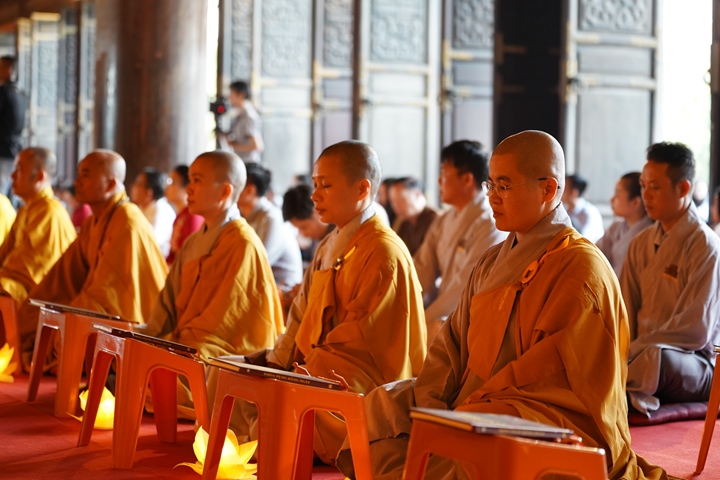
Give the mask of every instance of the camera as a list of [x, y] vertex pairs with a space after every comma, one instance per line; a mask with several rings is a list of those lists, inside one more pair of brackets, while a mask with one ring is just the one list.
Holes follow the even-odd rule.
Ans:
[[219, 116], [227, 113], [230, 108], [230, 104], [226, 97], [219, 95], [215, 100], [210, 103], [209, 109], [215, 116]]

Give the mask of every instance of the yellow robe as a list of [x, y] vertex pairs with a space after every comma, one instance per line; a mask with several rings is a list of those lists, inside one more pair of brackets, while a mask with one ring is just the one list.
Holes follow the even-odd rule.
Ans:
[[[426, 353], [426, 329], [420, 284], [407, 248], [395, 233], [374, 215], [362, 224], [350, 238], [335, 268], [317, 269], [317, 261], [306, 273], [301, 294], [307, 298], [307, 307], [300, 318], [297, 308], [291, 309], [288, 331], [278, 339], [274, 349], [267, 354], [267, 360], [290, 370], [293, 361], [298, 360], [315, 376], [330, 377], [331, 369], [346, 379], [352, 391], [366, 394], [379, 385], [397, 380], [411, 378], [418, 374]], [[316, 453], [326, 462], [334, 459], [346, 434], [344, 423], [334, 416], [316, 414]], [[304, 299], [297, 299], [294, 307]], [[317, 251], [322, 251], [322, 242]]]
[[[585, 445], [605, 448], [609, 479], [667, 478], [663, 469], [648, 464], [631, 450], [625, 393], [629, 332], [626, 314], [617, 279], [603, 254], [569, 225], [568, 216], [560, 205], [517, 244], [512, 233], [504, 243], [489, 249], [476, 266], [457, 307], [440, 331], [430, 348], [427, 359], [415, 383], [405, 382], [376, 389], [367, 398], [370, 440], [377, 480], [400, 478], [407, 441], [400, 434], [410, 432], [409, 406], [509, 414], [571, 429], [583, 438]], [[465, 478], [461, 466], [435, 456], [430, 463], [429, 479]]]
[[160, 298], [148, 323], [148, 334], [163, 335], [167, 338], [197, 348], [203, 358], [223, 355], [246, 354], [271, 347], [284, 328], [283, 315], [278, 293], [262, 242], [245, 220], [240, 218], [224, 224], [216, 240], [206, 247], [197, 245], [202, 241], [202, 229], [188, 238], [174, 262]]
[[16, 212], [8, 198], [4, 195], [0, 194], [0, 242], [4, 242], [16, 218]]
[[[113, 197], [108, 207], [85, 220], [78, 237], [54, 265], [40, 284], [30, 292], [29, 297], [117, 315], [129, 321], [143, 323], [149, 316], [167, 277], [167, 265], [158, 247], [150, 224], [136, 205], [128, 201], [124, 191]], [[18, 310], [18, 322], [24, 352], [32, 351], [37, 321], [38, 310], [25, 301]]]
[[12, 297], [18, 305], [26, 299], [29, 291], [39, 283], [62, 254], [76, 238], [76, 231], [64, 206], [53, 195], [52, 188], [48, 187], [39, 192], [37, 197], [19, 209], [16, 219], [8, 236], [0, 248], [0, 287]]

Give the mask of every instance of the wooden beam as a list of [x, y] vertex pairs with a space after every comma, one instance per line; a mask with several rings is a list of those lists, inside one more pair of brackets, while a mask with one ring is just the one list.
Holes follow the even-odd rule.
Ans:
[[63, 8], [76, 5], [79, 0], [2, 0], [0, 3], [0, 28], [11, 28], [19, 18], [28, 17], [34, 12], [46, 12], [59, 13]]

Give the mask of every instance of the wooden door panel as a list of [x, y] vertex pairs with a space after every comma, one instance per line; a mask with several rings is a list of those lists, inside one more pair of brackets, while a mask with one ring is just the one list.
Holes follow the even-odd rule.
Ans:
[[578, 172], [590, 180], [585, 197], [600, 206], [609, 217], [609, 200], [618, 177], [629, 171], [642, 169], [646, 147], [654, 141], [656, 86], [656, 58], [658, 46], [655, 30], [658, 0], [636, 0], [629, 2], [616, 3], [593, 0], [567, 0], [566, 9], [568, 26], [564, 49], [565, 53], [564, 77], [566, 84], [564, 99], [564, 142], [568, 173]]
[[58, 162], [57, 175], [57, 183], [64, 184], [74, 178], [77, 162], [77, 133], [78, 61], [79, 21], [77, 8], [64, 8], [61, 13], [59, 48], [60, 52], [58, 70], [58, 139], [56, 153]]
[[492, 148], [493, 136], [492, 104], [493, 100], [493, 48], [495, 0], [455, 0], [444, 3], [442, 63], [440, 103], [442, 114], [442, 144], [446, 145], [458, 139], [471, 139], [480, 141], [488, 148]]
[[57, 147], [58, 135], [58, 86], [60, 18], [59, 14], [35, 13], [31, 17], [32, 26], [31, 69], [30, 107], [29, 114], [30, 137], [29, 145], [46, 147], [54, 151]]
[[[438, 87], [437, 68], [439, 60], [439, 34], [440, 2], [436, 0], [358, 0], [355, 12], [358, 17], [359, 34], [356, 40], [357, 64], [354, 80], [354, 136], [372, 145], [379, 154], [383, 168], [383, 176], [412, 175], [426, 182], [437, 179], [439, 144], [439, 113], [437, 99]], [[431, 202], [436, 193], [430, 192]]]

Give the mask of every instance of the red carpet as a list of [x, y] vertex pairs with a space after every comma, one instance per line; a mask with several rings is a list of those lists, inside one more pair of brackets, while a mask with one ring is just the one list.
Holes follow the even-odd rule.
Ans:
[[[86, 447], [76, 447], [81, 422], [71, 419], [58, 419], [53, 416], [55, 381], [54, 377], [43, 377], [37, 400], [30, 405], [26, 401], [28, 376], [18, 376], [14, 384], [0, 383], [0, 479], [40, 479], [44, 480], [65, 479], [188, 479], [199, 480], [200, 476], [187, 467], [172, 468], [182, 462], [192, 463], [196, 461], [192, 448], [194, 437], [193, 424], [186, 422], [178, 423], [178, 436], [176, 444], [161, 443], [157, 438], [152, 416], [144, 415], [140, 431], [134, 466], [131, 470], [119, 470], [111, 468], [111, 452], [112, 432], [94, 430], [90, 445]], [[336, 469], [329, 467], [315, 467], [312, 480], [340, 480], [344, 478]]]
[[[95, 431], [88, 447], [76, 447], [80, 423], [72, 419], [57, 419], [52, 414], [56, 379], [44, 376], [41, 383], [37, 402], [25, 404], [28, 378], [20, 375], [14, 384], [0, 383], [0, 479], [104, 479], [197, 479], [201, 477], [186, 467], [172, 468], [182, 462], [195, 462], [192, 449], [193, 427], [192, 423], [179, 423], [177, 444], [162, 444], [157, 438], [152, 416], [144, 415], [133, 470], [118, 470], [111, 468], [111, 432]], [[720, 424], [717, 427], [704, 472], [699, 476], [693, 477], [703, 425], [702, 421], [695, 420], [645, 427], [633, 427], [631, 431], [634, 449], [651, 462], [662, 466], [672, 475], [685, 479], [720, 480]], [[316, 467], [312, 480], [342, 480], [343, 476], [331, 467]]]
[[631, 427], [632, 448], [639, 454], [643, 456], [650, 462], [664, 467], [669, 474], [685, 479], [710, 480], [720, 480], [720, 425], [716, 425], [713, 439], [703, 473], [697, 476], [692, 476], [695, 468], [703, 430], [703, 420], [692, 420], [645, 427]]

